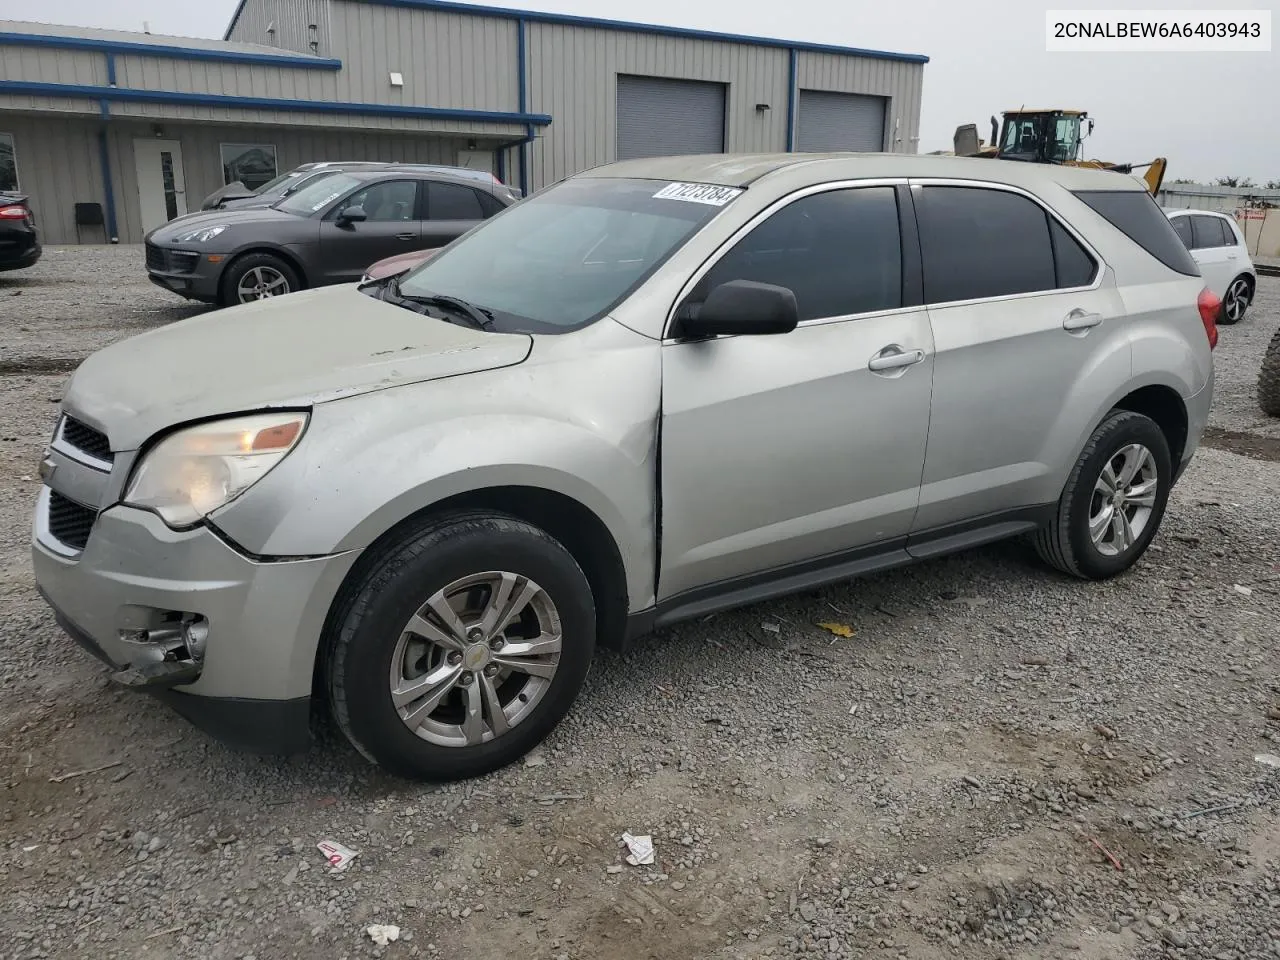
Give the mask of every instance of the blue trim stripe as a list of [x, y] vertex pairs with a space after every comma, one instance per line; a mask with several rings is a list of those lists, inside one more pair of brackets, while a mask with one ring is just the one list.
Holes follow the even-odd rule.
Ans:
[[100, 163], [103, 180], [104, 200], [106, 225], [108, 233], [108, 241], [113, 243], [118, 241], [117, 221], [109, 153], [107, 128], [104, 126], [99, 132]]
[[367, 103], [265, 98], [112, 87], [103, 86], [0, 80], [0, 94], [19, 94], [187, 105], [335, 114], [344, 113], [512, 124], [524, 124], [528, 126], [546, 126], [552, 122], [552, 117], [544, 114], [519, 113]]
[[529, 11], [444, 0], [361, 0], [367, 4], [412, 8], [570, 26], [587, 27], [627, 32], [797, 50], [802, 52], [829, 53], [924, 64], [930, 59], [922, 55], [813, 43], [798, 42], [753, 36], [580, 16]]
[[794, 152], [795, 145], [798, 77], [798, 52], [793, 47], [789, 52], [788, 91], [787, 107], [786, 148], [787, 152]]
[[286, 67], [298, 69], [338, 70], [342, 68], [342, 60], [296, 55], [256, 53], [245, 51], [200, 48], [91, 38], [9, 32], [0, 32], [0, 46], [29, 46], [84, 50], [182, 60], [212, 61]]
[[105, 56], [108, 86], [117, 86], [117, 73], [115, 56], [113, 51], [106, 51]]

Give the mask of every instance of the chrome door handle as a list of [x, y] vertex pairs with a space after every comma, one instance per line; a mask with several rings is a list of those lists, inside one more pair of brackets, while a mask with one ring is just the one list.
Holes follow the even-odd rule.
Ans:
[[892, 345], [883, 349], [868, 362], [868, 369], [874, 372], [878, 372], [907, 367], [922, 362], [925, 358], [924, 351], [918, 349], [909, 351], [904, 351], [896, 345]]
[[1099, 313], [1085, 311], [1077, 308], [1069, 313], [1063, 322], [1063, 328], [1068, 331], [1086, 330], [1100, 325], [1103, 321], [1103, 316]]
[[402, 233], [397, 235], [396, 239], [403, 241], [409, 241], [417, 239], [417, 235], [410, 233]]

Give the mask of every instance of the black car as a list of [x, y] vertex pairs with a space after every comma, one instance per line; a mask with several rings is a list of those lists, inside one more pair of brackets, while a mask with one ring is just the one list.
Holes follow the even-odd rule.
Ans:
[[42, 250], [33, 212], [25, 195], [0, 192], [0, 271], [18, 269], [32, 266], [39, 260]]
[[502, 185], [442, 171], [390, 166], [381, 169], [340, 171], [315, 180], [268, 208], [218, 211], [189, 215], [157, 228], [145, 237], [146, 268], [152, 282], [191, 300], [228, 305], [270, 298], [304, 288], [359, 281], [368, 265], [395, 254], [443, 246], [515, 202], [514, 195]]

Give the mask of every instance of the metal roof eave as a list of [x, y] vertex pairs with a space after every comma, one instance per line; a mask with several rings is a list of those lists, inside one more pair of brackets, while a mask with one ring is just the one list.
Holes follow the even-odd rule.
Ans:
[[288, 112], [337, 114], [346, 113], [431, 119], [546, 126], [552, 122], [552, 116], [544, 114], [334, 101], [282, 99], [86, 85], [7, 80], [0, 80], [0, 95], [10, 94], [61, 97], [112, 101], [139, 102], [248, 109], [278, 110]]
[[[923, 64], [929, 62], [929, 56], [922, 55], [762, 37], [564, 14], [550, 13], [458, 2], [454, 0], [347, 0], [375, 5], [402, 7], [542, 23], [576, 26], [717, 42], [724, 42], [816, 53], [824, 53]], [[240, 0], [223, 38], [228, 40], [248, 0]]]
[[126, 55], [150, 56], [167, 59], [229, 62], [305, 69], [338, 70], [342, 68], [342, 60], [302, 55], [260, 53], [240, 50], [229, 50], [82, 37], [14, 32], [0, 32], [0, 46], [27, 46], [85, 50]]

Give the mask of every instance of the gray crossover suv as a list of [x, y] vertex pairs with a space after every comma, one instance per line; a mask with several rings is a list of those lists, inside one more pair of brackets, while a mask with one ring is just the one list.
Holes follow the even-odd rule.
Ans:
[[306, 292], [177, 323], [99, 350], [73, 375], [44, 465], [32, 547], [37, 582], [67, 632], [108, 664], [118, 683], [160, 694], [181, 713], [228, 741], [261, 749], [295, 750], [308, 744], [311, 709], [322, 702], [360, 752], [402, 775], [435, 779], [473, 776], [511, 762], [542, 740], [571, 708], [597, 646], [619, 646], [658, 626], [1023, 534], [1052, 566], [1085, 581], [1112, 577], [1136, 563], [1156, 535], [1172, 486], [1195, 452], [1211, 405], [1217, 303], [1167, 219], [1137, 180], [1114, 172], [961, 158], [881, 155], [783, 155], [651, 159], [616, 163], [569, 178], [507, 209], [408, 273], [377, 282]]
[[442, 170], [405, 165], [343, 170], [320, 176], [266, 208], [204, 212], [183, 217], [159, 227], [145, 237], [146, 270], [154, 283], [190, 299], [225, 305], [268, 299], [306, 288], [357, 281], [368, 265], [397, 253], [442, 246], [514, 203], [514, 196], [500, 184]]

